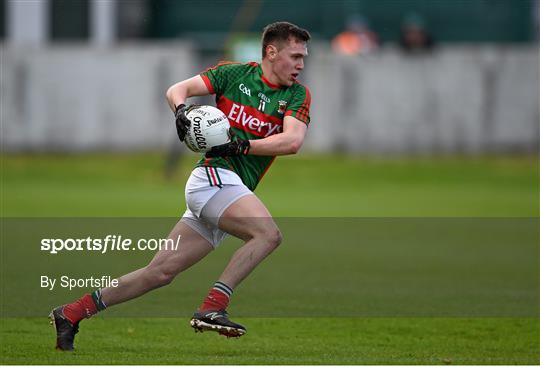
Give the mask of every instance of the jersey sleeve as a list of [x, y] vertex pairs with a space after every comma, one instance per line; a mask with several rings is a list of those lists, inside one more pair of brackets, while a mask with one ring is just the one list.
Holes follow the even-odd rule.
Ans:
[[308, 88], [304, 86], [299, 84], [297, 90], [293, 95], [285, 113], [285, 116], [291, 116], [303, 122], [307, 125], [310, 123], [310, 112], [311, 96], [310, 92]]
[[215, 66], [207, 69], [200, 74], [210, 93], [211, 94], [222, 95], [226, 89], [228, 82], [238, 74], [238, 69], [242, 66], [240, 63], [223, 61], [219, 63]]

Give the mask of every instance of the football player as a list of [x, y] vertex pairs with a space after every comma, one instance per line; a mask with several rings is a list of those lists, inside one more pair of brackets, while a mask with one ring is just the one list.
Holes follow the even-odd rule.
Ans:
[[186, 184], [185, 190], [187, 209], [168, 237], [174, 239], [181, 235], [180, 247], [175, 251], [171, 249], [160, 250], [148, 265], [118, 278], [118, 286], [99, 289], [71, 303], [55, 308], [50, 315], [57, 332], [57, 349], [72, 350], [79, 322], [109, 307], [142, 295], [149, 291], [168, 284], [180, 273], [199, 261], [219, 245], [227, 233], [246, 242], [234, 254], [226, 267], [194, 314], [190, 322], [195, 331], [212, 330], [229, 337], [238, 337], [246, 333], [245, 327], [230, 320], [226, 310], [234, 290], [262, 260], [278, 247], [282, 240], [282, 235], [269, 212], [254, 191], [276, 156], [296, 154], [302, 145], [310, 119], [310, 91], [298, 81], [308, 52], [307, 45], [311, 35], [305, 30], [288, 22], [276, 22], [265, 27], [262, 36], [262, 61], [245, 63], [223, 62], [193, 77], [171, 86], [166, 93], [167, 102], [174, 113], [179, 140], [183, 141], [190, 123], [186, 116], [188, 97], [215, 94], [217, 107], [228, 117], [234, 137], [231, 142], [214, 147], [197, 163]]

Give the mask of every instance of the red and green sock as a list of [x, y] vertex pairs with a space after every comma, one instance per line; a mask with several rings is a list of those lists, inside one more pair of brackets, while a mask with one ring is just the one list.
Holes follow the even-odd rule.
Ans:
[[101, 298], [101, 290], [98, 289], [90, 294], [86, 294], [74, 302], [64, 306], [63, 313], [67, 320], [68, 320], [73, 324], [77, 323], [84, 318], [89, 318], [100, 311], [104, 310], [107, 307]]
[[230, 297], [233, 293], [233, 289], [228, 286], [223, 282], [217, 281], [212, 288], [200, 307], [198, 311], [217, 310], [224, 310], [228, 307]]

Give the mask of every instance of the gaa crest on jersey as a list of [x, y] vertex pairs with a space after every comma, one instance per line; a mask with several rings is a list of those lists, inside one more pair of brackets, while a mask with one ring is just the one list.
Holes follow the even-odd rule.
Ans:
[[283, 114], [285, 112], [287, 104], [287, 102], [283, 100], [279, 100], [278, 103], [278, 113]]

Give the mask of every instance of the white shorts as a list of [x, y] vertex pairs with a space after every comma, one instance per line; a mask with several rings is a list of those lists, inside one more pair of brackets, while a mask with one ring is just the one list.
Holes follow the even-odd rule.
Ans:
[[242, 197], [248, 195], [253, 194], [243, 183], [241, 179], [235, 172], [226, 169], [210, 167], [197, 167], [192, 172], [186, 184], [185, 191], [185, 195], [187, 208], [181, 220], [210, 242], [215, 249], [225, 237], [226, 233], [218, 228], [218, 223], [219, 219], [225, 210], [233, 203]]

